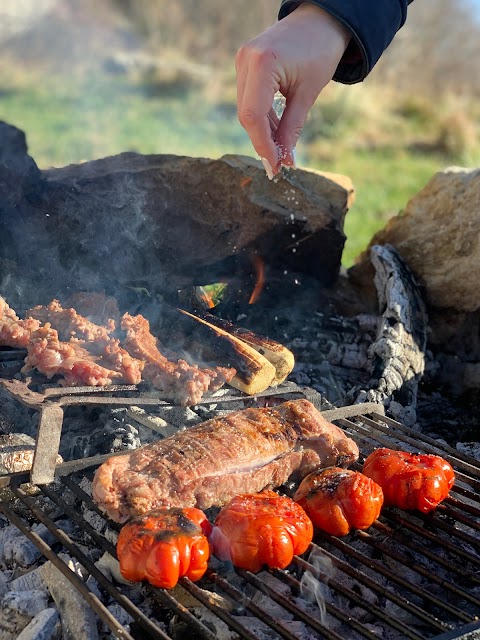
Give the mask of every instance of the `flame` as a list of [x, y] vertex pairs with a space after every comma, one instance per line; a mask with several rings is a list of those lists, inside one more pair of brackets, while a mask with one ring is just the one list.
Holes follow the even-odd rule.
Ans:
[[253, 262], [255, 267], [256, 273], [256, 282], [253, 291], [249, 300], [249, 304], [255, 304], [258, 300], [263, 289], [265, 282], [265, 264], [263, 259], [260, 256], [256, 255], [253, 258]]
[[215, 304], [212, 297], [209, 292], [208, 292], [202, 287], [196, 287], [195, 293], [196, 297], [205, 309], [206, 308], [211, 309], [215, 307]]

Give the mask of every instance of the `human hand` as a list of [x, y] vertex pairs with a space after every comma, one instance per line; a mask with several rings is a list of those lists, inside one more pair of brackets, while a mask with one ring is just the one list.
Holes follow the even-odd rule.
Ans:
[[[239, 121], [247, 132], [257, 153], [271, 165], [270, 179], [280, 171], [281, 166], [295, 166], [293, 151], [310, 109], [322, 90], [332, 78], [351, 37], [347, 29], [328, 13], [310, 2], [304, 2], [290, 14], [241, 47], [235, 59], [237, 78], [237, 104]], [[278, 91], [285, 97], [286, 105], [280, 120], [272, 107], [274, 96]], [[268, 165], [264, 162], [268, 174]]]

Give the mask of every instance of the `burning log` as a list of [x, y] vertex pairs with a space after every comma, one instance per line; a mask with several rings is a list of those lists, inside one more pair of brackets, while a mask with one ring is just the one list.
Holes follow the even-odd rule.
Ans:
[[250, 330], [235, 325], [231, 322], [205, 312], [201, 317], [207, 323], [223, 330], [247, 344], [264, 356], [275, 368], [276, 372], [271, 386], [277, 385], [284, 381], [294, 368], [295, 360], [293, 353], [283, 345], [266, 337], [256, 334]]
[[254, 395], [263, 391], [273, 384], [277, 373], [274, 365], [256, 349], [237, 337], [203, 319], [184, 310], [165, 307], [162, 310], [162, 325], [174, 340], [181, 343], [182, 347], [192, 353], [199, 353], [206, 361], [211, 360], [223, 366], [233, 367], [238, 372], [228, 384], [250, 395]]

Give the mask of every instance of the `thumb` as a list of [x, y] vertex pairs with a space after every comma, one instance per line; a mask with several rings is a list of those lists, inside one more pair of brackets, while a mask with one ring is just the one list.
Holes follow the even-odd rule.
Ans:
[[295, 147], [305, 124], [309, 111], [314, 102], [310, 97], [297, 94], [287, 101], [278, 128], [275, 134], [275, 140], [280, 149], [281, 153], [280, 162], [286, 166], [294, 166], [295, 163], [292, 151]]

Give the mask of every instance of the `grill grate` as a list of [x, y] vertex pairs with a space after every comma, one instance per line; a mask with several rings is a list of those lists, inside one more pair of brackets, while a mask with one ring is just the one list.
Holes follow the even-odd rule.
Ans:
[[[333, 420], [358, 442], [363, 458], [379, 446], [434, 453], [448, 459], [456, 471], [456, 483], [449, 497], [431, 514], [411, 514], [387, 507], [369, 531], [359, 531], [338, 539], [318, 531], [309, 550], [286, 570], [265, 571], [255, 575], [213, 560], [205, 577], [197, 584], [182, 578], [180, 592], [193, 598], [237, 637], [255, 640], [267, 638], [323, 638], [334, 640], [379, 639], [444, 640], [463, 637], [472, 629], [479, 629], [480, 597], [480, 465], [473, 459], [414, 431], [383, 415], [370, 404], [324, 412], [327, 418]], [[113, 635], [120, 638], [170, 638], [172, 619], [180, 620], [189, 627], [189, 637], [212, 639], [218, 637], [209, 624], [188, 608], [177, 590], [171, 592], [143, 585], [141, 604], [136, 604], [129, 598], [127, 589], [104, 576], [84, 551], [85, 547], [116, 555], [111, 533], [119, 530], [120, 526], [105, 519], [89, 495], [89, 483], [97, 466], [106, 456], [59, 465], [55, 484], [40, 486], [38, 496], [29, 495], [21, 485], [28, 480], [28, 474], [19, 474], [11, 479], [11, 488], [18, 500], [16, 507], [2, 503], [0, 509], [72, 582]], [[58, 555], [61, 548], [80, 562], [99, 585], [103, 598], [98, 598]], [[45, 500], [75, 524], [75, 531], [67, 535], [50, 517]], [[30, 530], [30, 519], [44, 523], [58, 542], [51, 547]], [[105, 605], [116, 601], [134, 620], [129, 629], [124, 629]], [[164, 616], [167, 626], [158, 625], [144, 608], [146, 602], [154, 603]], [[315, 588], [317, 602], [309, 602], [305, 589], [306, 578]], [[102, 522], [99, 531], [90, 522]], [[87, 517], [97, 513], [97, 521]]]

